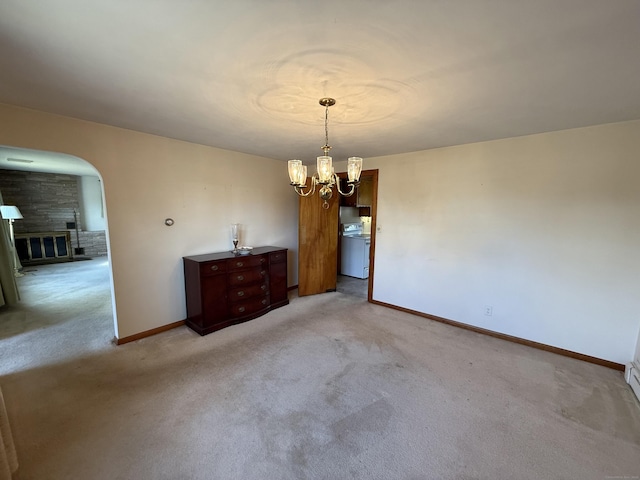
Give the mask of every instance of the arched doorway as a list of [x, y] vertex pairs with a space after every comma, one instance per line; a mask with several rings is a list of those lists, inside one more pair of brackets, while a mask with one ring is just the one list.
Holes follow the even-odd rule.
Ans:
[[[52, 310], [59, 322], [64, 322], [64, 312], [93, 312], [110, 321], [109, 342], [117, 334], [111, 266], [109, 257], [107, 217], [101, 173], [86, 160], [66, 154], [10, 147], [0, 145], [0, 190], [6, 205], [17, 205], [24, 218], [14, 223], [17, 249], [21, 262], [20, 271], [25, 278], [18, 278], [18, 284], [32, 293], [22, 296], [22, 303], [31, 302], [41, 310], [46, 307]], [[107, 299], [109, 305], [102, 305]], [[106, 332], [102, 328], [95, 331]]]

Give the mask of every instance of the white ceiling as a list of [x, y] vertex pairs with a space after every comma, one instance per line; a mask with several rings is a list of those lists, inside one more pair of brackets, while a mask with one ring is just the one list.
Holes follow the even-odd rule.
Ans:
[[640, 118], [640, 0], [169, 0], [1, 0], [0, 5], [0, 102], [12, 104], [208, 145], [284, 160], [297, 157], [310, 164], [324, 142], [323, 111], [317, 99], [329, 95], [338, 101], [329, 111], [329, 140], [335, 160], [355, 155], [369, 157]]

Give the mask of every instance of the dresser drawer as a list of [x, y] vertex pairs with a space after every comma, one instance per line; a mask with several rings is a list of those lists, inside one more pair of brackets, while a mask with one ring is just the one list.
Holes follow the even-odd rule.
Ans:
[[241, 317], [255, 313], [260, 311], [269, 307], [270, 303], [269, 296], [265, 294], [265, 296], [253, 298], [248, 300], [235, 303], [230, 306], [231, 315], [235, 317]]
[[241, 301], [257, 296], [262, 296], [269, 292], [269, 287], [266, 282], [261, 284], [256, 284], [237, 288], [229, 289], [228, 299], [232, 302]]
[[265, 255], [261, 255], [257, 256], [248, 255], [246, 256], [240, 256], [233, 259], [227, 260], [227, 269], [231, 272], [248, 268], [262, 266], [267, 264], [267, 259]]
[[288, 251], [285, 250], [281, 251], [272, 253], [269, 255], [270, 261], [271, 264], [278, 263], [286, 262], [287, 260], [287, 252]]
[[215, 262], [208, 262], [200, 264], [200, 275], [205, 276], [214, 275], [226, 273], [227, 269], [226, 261], [217, 261]]
[[255, 283], [261, 283], [265, 281], [268, 277], [268, 273], [266, 269], [251, 268], [253, 269], [232, 272], [228, 274], [229, 284], [232, 288], [233, 287], [248, 285]]

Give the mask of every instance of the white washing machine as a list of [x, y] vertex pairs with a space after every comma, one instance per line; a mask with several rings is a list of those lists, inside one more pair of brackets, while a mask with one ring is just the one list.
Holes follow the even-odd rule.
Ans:
[[340, 273], [343, 275], [364, 279], [368, 278], [369, 274], [370, 235], [363, 234], [363, 227], [362, 223], [344, 223], [342, 227], [341, 252], [341, 269]]

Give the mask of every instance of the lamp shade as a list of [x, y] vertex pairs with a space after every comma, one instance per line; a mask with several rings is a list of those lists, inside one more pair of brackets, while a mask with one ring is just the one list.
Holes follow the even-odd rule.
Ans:
[[317, 171], [319, 179], [319, 183], [323, 184], [327, 184], [330, 182], [333, 171], [332, 161], [332, 157], [324, 155], [326, 156], [317, 156]]
[[4, 205], [0, 207], [0, 214], [2, 218], [7, 220], [24, 219], [19, 209], [15, 206]]
[[349, 182], [357, 182], [359, 181], [362, 169], [362, 165], [363, 159], [360, 157], [349, 157], [347, 165], [348, 179]]
[[296, 159], [297, 160], [288, 160], [288, 168], [291, 185], [295, 186], [304, 187], [306, 183], [307, 179], [307, 166], [303, 165], [301, 161]]

